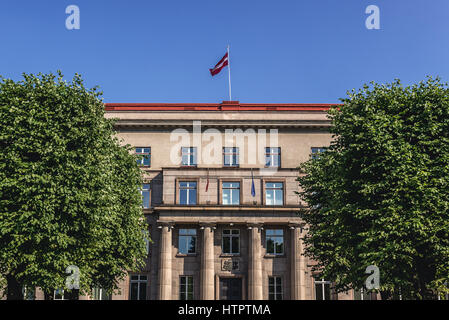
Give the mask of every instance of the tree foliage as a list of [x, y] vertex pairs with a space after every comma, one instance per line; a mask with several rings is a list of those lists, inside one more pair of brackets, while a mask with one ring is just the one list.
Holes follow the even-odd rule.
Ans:
[[142, 212], [139, 188], [141, 184], [141, 173], [129, 146], [121, 146], [113, 128], [114, 121], [104, 118], [104, 106], [97, 88], [86, 89], [80, 76], [76, 74], [71, 82], [64, 81], [62, 74], [55, 75], [51, 74], [23, 74], [24, 79], [16, 82], [1, 77], [0, 91], [0, 276], [8, 280], [10, 294], [14, 283], [29, 287], [40, 287], [46, 292], [52, 292], [56, 288], [64, 288], [67, 275], [64, 270], [70, 265], [76, 265], [80, 271], [80, 293], [89, 293], [92, 287], [100, 287], [110, 292], [118, 287], [118, 283], [126, 274], [126, 270], [134, 270], [143, 265], [146, 254], [146, 247], [142, 231], [148, 228]]
[[380, 291], [387, 297], [400, 292], [403, 297], [416, 299], [429, 298], [436, 292], [448, 292], [445, 283], [449, 282], [449, 89], [440, 80], [430, 78], [416, 85], [404, 87], [399, 80], [387, 85], [372, 83], [357, 91], [348, 92], [348, 98], [342, 99], [343, 105], [334, 107], [329, 112], [333, 140], [329, 148], [316, 159], [311, 159], [300, 166], [300, 175], [298, 179], [301, 189], [300, 198], [309, 204], [309, 209], [299, 212], [309, 229], [305, 239], [308, 256], [317, 261], [316, 269], [320, 276], [335, 282], [337, 291], [363, 287], [366, 277], [365, 270], [368, 265], [376, 265], [380, 271]]

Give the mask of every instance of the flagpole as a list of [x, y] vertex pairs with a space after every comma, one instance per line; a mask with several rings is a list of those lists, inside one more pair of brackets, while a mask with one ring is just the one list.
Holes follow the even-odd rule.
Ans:
[[228, 60], [228, 73], [229, 89], [229, 101], [232, 101], [231, 94], [231, 79], [230, 60], [229, 45], [227, 46]]

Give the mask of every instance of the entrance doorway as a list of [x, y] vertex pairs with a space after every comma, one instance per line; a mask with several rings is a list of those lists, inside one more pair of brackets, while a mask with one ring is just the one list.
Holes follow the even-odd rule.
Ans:
[[242, 300], [242, 279], [240, 278], [220, 278], [220, 300]]

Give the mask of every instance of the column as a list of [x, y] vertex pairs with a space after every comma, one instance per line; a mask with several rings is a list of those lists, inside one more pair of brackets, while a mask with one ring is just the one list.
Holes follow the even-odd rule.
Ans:
[[261, 225], [248, 225], [249, 233], [249, 256], [248, 279], [248, 299], [253, 300], [263, 300], [263, 290], [262, 288], [263, 284], [262, 277], [261, 236]]
[[304, 282], [304, 278], [302, 278], [300, 264], [301, 266], [301, 257], [299, 240], [300, 236], [300, 229], [299, 225], [290, 225], [290, 241], [291, 245], [290, 258], [291, 264], [290, 268], [291, 268], [290, 272], [291, 278], [291, 300], [302, 300], [301, 295], [301, 286]]
[[168, 224], [160, 225], [161, 231], [160, 253], [159, 260], [160, 265], [159, 270], [159, 300], [172, 300], [172, 231], [171, 233], [172, 226]]
[[203, 229], [202, 240], [201, 265], [200, 275], [201, 273], [201, 300], [214, 300], [215, 296], [215, 287], [214, 283], [215, 279], [214, 262], [214, 231], [215, 225], [206, 224], [201, 226], [202, 231]]
[[306, 274], [307, 268], [306, 263], [307, 259], [304, 254], [305, 252], [304, 247], [304, 243], [303, 238], [305, 234], [305, 231], [302, 225], [299, 229], [300, 233], [299, 234], [298, 242], [299, 250], [298, 248], [299, 254], [299, 276], [300, 296], [299, 300], [306, 300], [307, 285], [306, 284], [307, 279], [306, 278]]

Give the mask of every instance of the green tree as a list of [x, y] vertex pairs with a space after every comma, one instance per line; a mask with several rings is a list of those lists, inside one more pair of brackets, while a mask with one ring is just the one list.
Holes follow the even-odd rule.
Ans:
[[322, 277], [335, 282], [336, 291], [342, 291], [352, 288], [362, 288], [368, 275], [364, 270], [370, 265], [376, 265], [380, 271], [380, 291], [383, 298], [391, 298], [400, 293], [404, 298], [417, 299], [427, 299], [435, 297], [435, 292], [448, 292], [444, 282], [449, 282], [449, 92], [447, 85], [429, 77], [427, 81], [411, 86], [404, 87], [399, 80], [387, 85], [376, 84], [366, 85], [361, 90], [348, 92], [348, 98], [342, 99], [343, 105], [333, 107], [329, 112], [333, 140], [329, 148], [318, 156], [302, 164], [298, 180], [301, 190], [298, 195], [310, 206], [308, 210], [301, 210], [300, 215], [309, 227], [305, 240], [307, 248], [306, 255], [318, 262], [315, 268]]
[[121, 146], [113, 128], [114, 120], [104, 118], [104, 106], [97, 88], [86, 89], [80, 76], [76, 74], [71, 82], [64, 81], [62, 74], [55, 75], [51, 74], [23, 74], [24, 79], [17, 82], [1, 77], [0, 92], [0, 276], [7, 280], [6, 290], [8, 299], [21, 299], [23, 287], [40, 287], [49, 295], [57, 288], [66, 288], [66, 268], [70, 265], [76, 265], [80, 271], [80, 293], [89, 294], [92, 287], [100, 287], [110, 292], [117, 289], [119, 281], [126, 275], [127, 270], [135, 270], [143, 266], [146, 255], [145, 235], [148, 228], [141, 207], [141, 173], [129, 146]]

